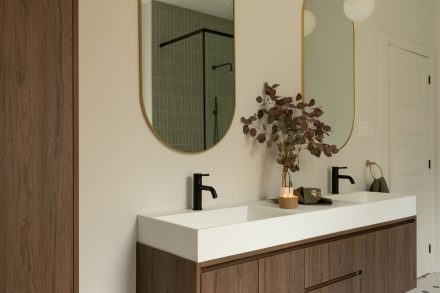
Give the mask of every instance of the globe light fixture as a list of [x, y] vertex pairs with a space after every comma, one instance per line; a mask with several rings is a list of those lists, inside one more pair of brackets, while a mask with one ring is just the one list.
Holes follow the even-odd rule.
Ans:
[[375, 8], [375, 0], [345, 0], [343, 7], [345, 15], [350, 19], [353, 21], [357, 22], [362, 21], [366, 19], [371, 16]]
[[316, 26], [316, 18], [314, 14], [309, 10], [308, 9], [304, 9], [304, 36], [307, 36], [311, 34], [314, 30]]

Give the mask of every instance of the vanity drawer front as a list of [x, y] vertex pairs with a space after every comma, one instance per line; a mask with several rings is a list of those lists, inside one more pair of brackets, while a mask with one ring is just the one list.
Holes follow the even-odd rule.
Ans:
[[360, 275], [354, 277], [332, 284], [312, 291], [308, 291], [308, 293], [361, 293], [362, 284]]
[[304, 249], [298, 250], [287, 252], [263, 258], [259, 260], [259, 293], [304, 293]]
[[348, 238], [309, 247], [305, 249], [305, 286], [306, 288], [353, 273], [361, 271], [361, 236], [356, 236]]
[[258, 279], [258, 260], [235, 265], [234, 265], [219, 269], [202, 273], [201, 280], [201, 293], [258, 293], [259, 288]]

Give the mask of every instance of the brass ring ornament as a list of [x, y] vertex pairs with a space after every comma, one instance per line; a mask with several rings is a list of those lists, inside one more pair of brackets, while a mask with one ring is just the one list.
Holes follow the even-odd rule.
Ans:
[[[375, 179], [375, 180], [380, 178], [384, 176], [383, 173], [383, 171], [379, 164], [378, 164], [375, 162], [374, 162], [367, 160], [366, 162], [366, 166], [369, 167], [370, 171], [370, 173], [373, 179]], [[375, 166], [380, 170], [381, 174], [381, 176], [376, 178], [374, 175], [372, 168], [374, 166]]]

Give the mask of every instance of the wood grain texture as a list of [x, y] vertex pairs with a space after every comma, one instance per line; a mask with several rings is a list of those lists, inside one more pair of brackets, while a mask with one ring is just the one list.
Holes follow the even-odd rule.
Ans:
[[335, 241], [329, 243], [329, 266], [330, 270], [329, 275], [330, 280], [350, 274], [356, 272], [360, 271], [362, 267], [361, 263], [362, 259], [361, 254], [361, 244], [362, 246], [361, 236], [357, 236]]
[[259, 293], [289, 293], [291, 292], [300, 293], [304, 292], [304, 249], [301, 249], [264, 258], [259, 260]]
[[73, 54], [72, 58], [73, 68], [73, 139], [73, 156], [74, 162], [73, 166], [74, 194], [73, 202], [74, 208], [73, 230], [74, 236], [74, 266], [73, 270], [74, 280], [74, 293], [79, 293], [79, 10], [79, 0], [72, 0], [73, 10]]
[[390, 242], [391, 236], [390, 229], [385, 229], [385, 230], [369, 233], [362, 236], [362, 266], [363, 276], [362, 281], [363, 293], [389, 292], [389, 280], [390, 264], [389, 260], [391, 247]]
[[136, 257], [136, 267], [137, 293], [144, 293], [176, 292], [183, 293], [199, 293], [197, 283], [200, 283], [200, 272], [196, 263], [163, 251], [138, 243], [137, 242]]
[[201, 293], [259, 293], [259, 288], [258, 261], [252, 261], [208, 272], [202, 273], [201, 282]]
[[[362, 291], [362, 287], [361, 276], [357, 276], [352, 278], [344, 280], [340, 282], [332, 284], [328, 286], [324, 287], [311, 291], [309, 292], [312, 293], [361, 293]], [[379, 293], [381, 291], [379, 291], [375, 293]]]
[[416, 223], [407, 224], [367, 234], [363, 236], [363, 277], [362, 281], [363, 285], [363, 293], [369, 293], [381, 292], [388, 293], [404, 293], [416, 287]]
[[325, 282], [329, 280], [329, 244], [325, 242], [324, 244], [316, 245], [305, 249], [305, 286], [306, 288]]
[[305, 286], [306, 288], [353, 273], [361, 270], [361, 236], [356, 236], [309, 247], [305, 249]]
[[[213, 293], [224, 292], [257, 292], [261, 293], [286, 292], [311, 292], [315, 293], [326, 292], [330, 293], [345, 292], [355, 293], [359, 292], [362, 284], [364, 292], [397, 293], [406, 292], [406, 288], [415, 286], [416, 252], [415, 248], [416, 230], [415, 217], [408, 220], [394, 221], [392, 225], [380, 225], [381, 229], [373, 229], [358, 230], [356, 235], [350, 234], [339, 234], [335, 239], [328, 235], [320, 237], [320, 245], [315, 242], [301, 244], [301, 248], [267, 252], [258, 255], [254, 252], [249, 256], [238, 259], [228, 260], [223, 263], [202, 267], [200, 263], [192, 263], [176, 256], [138, 243], [137, 269], [138, 293], [165, 292], [175, 292], [177, 287], [179, 292]], [[156, 251], [156, 259], [150, 256], [141, 255], [140, 247], [145, 247]], [[161, 272], [173, 270], [173, 277], [165, 277], [166, 281], [161, 281]], [[410, 278], [401, 285], [392, 287], [390, 283], [392, 278], [396, 282], [404, 278]], [[392, 252], [392, 248], [405, 240], [409, 243]], [[176, 265], [180, 261], [190, 263], [188, 267]], [[163, 282], [165, 287], [154, 287], [156, 282]], [[389, 277], [392, 269], [396, 270], [393, 277]], [[162, 261], [169, 264], [164, 269]], [[183, 289], [174, 284], [184, 284]], [[397, 264], [405, 266], [405, 268], [397, 268]], [[186, 285], [186, 281], [194, 283]]]
[[73, 193], [73, 102], [73, 0], [0, 0], [0, 116], [0, 192], [0, 292], [4, 293], [39, 292], [50, 293], [71, 292], [73, 288], [73, 235], [74, 200]]
[[390, 293], [401, 293], [409, 291], [417, 286], [416, 281], [416, 224], [413, 223], [392, 228], [390, 232], [391, 236], [390, 261], [390, 269], [389, 273], [390, 281]]

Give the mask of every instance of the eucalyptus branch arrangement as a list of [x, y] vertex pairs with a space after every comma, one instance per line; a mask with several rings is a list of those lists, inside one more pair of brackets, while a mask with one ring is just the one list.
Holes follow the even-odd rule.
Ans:
[[266, 143], [267, 148], [277, 147], [278, 155], [277, 162], [283, 166], [282, 179], [282, 186], [286, 186], [286, 177], [289, 171], [294, 172], [299, 171], [299, 154], [304, 149], [308, 150], [311, 154], [319, 158], [323, 154], [328, 157], [338, 153], [338, 148], [334, 145], [330, 145], [323, 142], [325, 137], [331, 132], [331, 127], [318, 119], [324, 114], [322, 108], [315, 105], [315, 100], [311, 99], [308, 103], [299, 93], [295, 98], [277, 96], [276, 89], [280, 84], [275, 84], [271, 86], [265, 83], [263, 96], [259, 96], [255, 99], [260, 105], [258, 112], [248, 117], [242, 117], [240, 121], [244, 124], [243, 129], [243, 133], [252, 137], [261, 144]]

